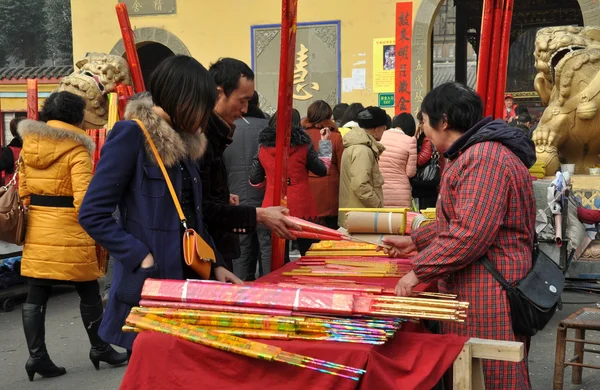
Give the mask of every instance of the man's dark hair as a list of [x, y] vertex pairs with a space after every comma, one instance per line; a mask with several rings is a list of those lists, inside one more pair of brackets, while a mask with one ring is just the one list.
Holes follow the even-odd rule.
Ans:
[[[292, 112], [292, 127], [301, 127], [301, 117], [299, 112], [297, 109], [293, 109]], [[276, 128], [277, 120], [277, 112], [275, 112], [269, 121], [269, 127]]]
[[395, 115], [392, 126], [395, 128], [400, 128], [405, 134], [410, 136], [414, 136], [416, 129], [416, 124], [414, 119], [411, 114], [407, 113], [402, 113], [396, 116]]
[[52, 93], [45, 102], [39, 116], [42, 121], [47, 122], [51, 120], [58, 120], [75, 126], [79, 126], [83, 122], [86, 103], [83, 98], [73, 93], [66, 91]]
[[481, 99], [473, 89], [456, 82], [447, 82], [431, 90], [426, 96], [421, 105], [421, 111], [429, 117], [429, 122], [432, 127], [436, 127], [443, 118], [447, 121], [449, 128], [461, 132], [465, 132], [471, 128], [483, 118], [483, 104]]
[[515, 113], [518, 117], [521, 114], [525, 113], [529, 114], [528, 108], [527, 107], [522, 105], [518, 105], [515, 110]]
[[27, 117], [16, 117], [12, 119], [10, 123], [10, 130], [11, 134], [14, 138], [21, 139], [20, 135], [18, 132], [18, 123]]
[[259, 107], [259, 96], [257, 91], [254, 91], [253, 97], [248, 101], [248, 105], [247, 112], [245, 115], [247, 117], [251, 117], [264, 119], [266, 118], [264, 114], [260, 108]]
[[333, 117], [335, 121], [341, 120], [342, 117], [349, 106], [347, 103], [338, 103], [333, 109]]
[[340, 121], [341, 125], [343, 126], [352, 121], [356, 121], [357, 115], [366, 108], [360, 103], [351, 103], [344, 113]]
[[528, 113], [522, 113], [518, 116], [517, 120], [517, 124], [526, 124], [532, 121], [532, 118], [530, 114]]
[[193, 133], [202, 127], [205, 127], [216, 103], [217, 93], [215, 82], [203, 65], [193, 58], [185, 55], [175, 55], [167, 58], [159, 64], [151, 76], [148, 87], [154, 104], [162, 108], [169, 116], [175, 130]]
[[326, 120], [330, 120], [332, 116], [332, 110], [329, 104], [322, 100], [317, 100], [310, 105], [307, 110], [307, 119], [311, 124], [317, 124]]
[[222, 88], [224, 93], [227, 97], [235, 90], [239, 87], [239, 81], [241, 77], [246, 77], [248, 80], [253, 81], [255, 76], [253, 72], [247, 64], [239, 60], [232, 58], [221, 58], [210, 66], [209, 71], [213, 78], [217, 86]]

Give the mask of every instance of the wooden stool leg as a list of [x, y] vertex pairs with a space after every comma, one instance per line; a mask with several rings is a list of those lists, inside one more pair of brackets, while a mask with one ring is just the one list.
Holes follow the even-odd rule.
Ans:
[[[575, 362], [578, 363], [583, 364], [584, 354], [584, 350], [585, 342], [575, 342], [575, 349], [574, 347], [576, 358]], [[583, 367], [579, 366], [573, 366], [572, 371], [572, 384], [582, 384], [582, 373]], [[585, 340], [585, 329], [575, 329], [576, 339]]]
[[559, 324], [557, 331], [557, 337], [555, 358], [554, 379], [554, 390], [563, 390], [564, 374], [564, 368], [566, 343], [565, 338], [566, 340], [567, 329], [563, 324]]

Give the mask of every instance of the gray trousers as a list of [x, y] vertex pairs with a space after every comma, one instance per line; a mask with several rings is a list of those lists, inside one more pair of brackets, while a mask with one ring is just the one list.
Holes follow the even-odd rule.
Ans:
[[239, 258], [233, 260], [233, 273], [243, 281], [254, 281], [258, 264], [259, 275], [263, 276], [271, 272], [271, 232], [265, 227], [258, 225], [257, 230], [251, 234], [243, 234], [239, 235], [240, 247], [241, 254]]

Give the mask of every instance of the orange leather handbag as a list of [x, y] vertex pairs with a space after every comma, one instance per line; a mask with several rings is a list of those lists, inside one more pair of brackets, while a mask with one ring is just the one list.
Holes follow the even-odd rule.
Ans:
[[183, 236], [183, 250], [185, 263], [190, 267], [203, 279], [209, 279], [211, 272], [212, 263], [216, 262], [215, 252], [209, 244], [193, 229], [187, 227], [187, 222], [171, 181], [169, 177], [163, 162], [149, 133], [144, 124], [139, 119], [134, 119], [143, 131], [158, 165], [162, 172], [182, 224], [185, 230]]

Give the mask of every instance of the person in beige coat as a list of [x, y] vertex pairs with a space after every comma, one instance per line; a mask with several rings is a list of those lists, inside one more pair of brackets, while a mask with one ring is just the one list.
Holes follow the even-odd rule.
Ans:
[[[339, 202], [339, 208], [383, 208], [383, 193], [382, 188], [384, 181], [378, 165], [380, 155], [385, 149], [380, 141], [386, 128], [387, 119], [385, 111], [378, 107], [368, 107], [358, 114], [357, 121], [360, 127], [352, 128], [343, 138], [344, 148], [341, 163]], [[346, 217], [344, 212], [339, 212], [339, 226], [345, 226]]]
[[384, 207], [397, 208], [405, 207], [409, 209], [412, 205], [411, 185], [409, 179], [413, 177], [416, 173], [417, 167], [417, 143], [415, 138], [405, 134], [404, 129], [410, 134], [414, 133], [416, 125], [412, 115], [406, 113], [402, 113], [395, 117], [391, 129], [385, 132], [381, 140], [386, 150], [381, 156], [379, 166], [385, 182], [383, 186], [384, 202]]

